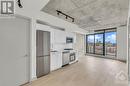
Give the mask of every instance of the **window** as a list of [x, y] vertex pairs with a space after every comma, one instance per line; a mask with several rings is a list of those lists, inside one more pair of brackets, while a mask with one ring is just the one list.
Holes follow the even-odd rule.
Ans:
[[94, 53], [94, 35], [88, 35], [87, 38], [87, 43], [88, 41], [87, 47], [88, 45], [87, 49], [87, 52], [90, 53]]
[[117, 49], [116, 48], [117, 43], [116, 42], [116, 29], [107, 29], [105, 30], [99, 30], [94, 32], [96, 33], [88, 35], [87, 36], [87, 41], [86, 39], [87, 43], [87, 53], [98, 54], [99, 55], [112, 56], [116, 56]]
[[117, 52], [116, 47], [116, 43], [117, 45], [116, 40], [116, 31], [110, 31], [108, 32], [109, 31], [105, 32], [105, 50], [106, 54], [105, 52], [106, 56], [116, 56], [116, 50]]
[[103, 55], [103, 34], [95, 34], [95, 54]]

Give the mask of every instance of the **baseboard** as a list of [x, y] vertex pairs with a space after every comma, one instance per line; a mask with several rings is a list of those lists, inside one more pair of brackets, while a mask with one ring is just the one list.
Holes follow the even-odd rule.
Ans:
[[25, 83], [19, 86], [26, 86], [24, 85], [29, 84], [29, 82]]
[[125, 60], [115, 59], [122, 62], [127, 63], [127, 61]]
[[30, 81], [31, 82], [37, 80], [37, 77], [33, 77]]
[[105, 56], [98, 55], [92, 54], [86, 54], [86, 56], [91, 56], [101, 58], [107, 59], [116, 60], [126, 63], [127, 61], [126, 60], [116, 59], [118, 58], [113, 58]]

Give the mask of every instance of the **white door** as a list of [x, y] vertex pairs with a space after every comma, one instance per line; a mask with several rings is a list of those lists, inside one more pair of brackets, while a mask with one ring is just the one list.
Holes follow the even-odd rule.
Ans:
[[0, 86], [19, 86], [19, 85], [27, 83], [29, 80], [29, 29], [30, 24], [29, 20], [22, 18], [18, 18], [18, 17], [16, 18], [6, 18], [0, 19]]

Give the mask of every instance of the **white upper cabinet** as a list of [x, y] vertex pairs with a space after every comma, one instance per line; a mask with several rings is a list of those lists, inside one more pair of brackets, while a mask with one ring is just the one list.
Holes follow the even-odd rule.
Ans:
[[73, 38], [74, 41], [72, 42], [75, 43], [76, 37], [75, 33], [62, 31], [58, 30], [54, 30], [54, 33], [52, 37], [53, 37], [54, 42], [52, 43], [59, 43], [57, 44], [62, 43], [66, 43], [66, 37], [70, 37]]
[[65, 31], [55, 30], [54, 35], [54, 43], [66, 43], [66, 35]]

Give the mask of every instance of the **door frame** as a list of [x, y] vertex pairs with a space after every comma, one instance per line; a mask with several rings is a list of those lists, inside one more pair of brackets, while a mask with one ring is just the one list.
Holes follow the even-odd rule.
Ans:
[[130, 13], [130, 12], [128, 12], [127, 25], [127, 66], [128, 72], [127, 70], [128, 78], [128, 84], [130, 81], [130, 53], [129, 55], [130, 49], [130, 43], [129, 45], [130, 39], [130, 35], [129, 30], [130, 32], [129, 28], [130, 30], [130, 15], [129, 17]]
[[28, 76], [27, 75], [28, 79], [28, 82], [24, 83], [23, 84], [23, 85], [28, 83], [32, 81], [31, 77], [32, 75], [31, 76], [32, 72], [31, 70], [32, 68], [31, 67], [32, 63], [31, 65], [32, 61], [32, 58], [31, 53], [32, 53], [31, 49], [32, 45], [31, 47], [32, 41], [31, 43], [32, 34], [31, 36], [32, 28], [32, 19], [28, 17], [22, 15], [16, 14], [13, 16], [16, 17], [24, 19], [29, 21], [29, 25], [28, 32], [29, 30], [28, 35], [28, 40], [29, 38], [28, 43], [28, 50], [29, 48], [28, 52], [28, 56], [29, 60], [28, 67], [29, 67]]

